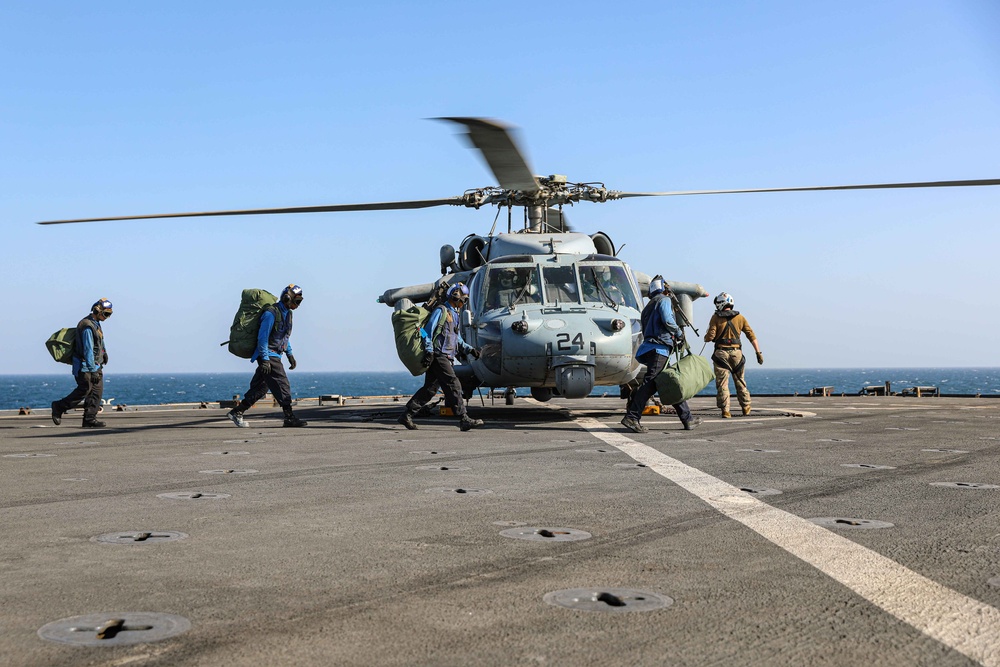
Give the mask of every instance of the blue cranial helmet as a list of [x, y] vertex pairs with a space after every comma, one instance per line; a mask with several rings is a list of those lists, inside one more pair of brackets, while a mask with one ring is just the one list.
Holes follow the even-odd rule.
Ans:
[[469, 291], [467, 287], [464, 283], [459, 282], [451, 286], [446, 293], [448, 299], [466, 300], [469, 295]]
[[302, 288], [295, 284], [290, 284], [283, 289], [280, 298], [286, 305], [290, 303], [300, 304], [303, 299], [303, 293]]

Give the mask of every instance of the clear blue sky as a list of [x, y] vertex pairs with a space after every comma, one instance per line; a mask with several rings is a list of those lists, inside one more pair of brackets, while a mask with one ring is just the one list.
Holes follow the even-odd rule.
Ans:
[[[602, 181], [615, 190], [652, 191], [1000, 177], [1000, 5], [990, 0], [912, 0], [861, 2], [445, 2], [34, 2], [10, 0], [0, 5], [0, 214], [4, 239], [0, 278], [6, 305], [0, 336], [0, 373], [63, 372], [42, 347], [50, 332], [76, 323], [100, 296], [114, 301], [116, 314], [105, 328], [113, 372], [250, 371], [250, 365], [220, 349], [244, 286], [278, 290], [294, 281], [306, 290], [292, 341], [302, 370], [402, 370], [393, 348], [389, 309], [374, 300], [387, 288], [431, 281], [438, 276], [438, 248], [489, 230], [495, 211], [458, 209], [104, 223], [43, 228], [32, 223], [45, 219], [450, 197], [495, 179], [448, 125], [424, 119], [437, 116], [488, 116], [513, 123], [536, 174], [561, 173], [578, 182]], [[644, 199], [576, 206], [568, 212], [576, 229], [608, 232], [635, 269], [730, 292], [759, 335], [768, 365], [787, 368], [874, 366], [998, 366], [1000, 187], [987, 188], [741, 195]], [[704, 327], [712, 311], [710, 299], [696, 303], [697, 324]]]

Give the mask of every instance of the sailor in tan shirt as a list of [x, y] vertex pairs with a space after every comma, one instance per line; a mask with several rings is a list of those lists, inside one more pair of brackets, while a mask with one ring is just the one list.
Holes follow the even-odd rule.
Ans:
[[737, 396], [744, 416], [751, 414], [751, 396], [744, 379], [745, 358], [742, 353], [740, 337], [744, 333], [755, 349], [758, 364], [763, 364], [763, 357], [756, 336], [744, 316], [733, 309], [734, 301], [728, 293], [722, 292], [714, 300], [716, 312], [712, 317], [704, 341], [715, 343], [715, 350], [712, 356], [715, 370], [717, 393], [717, 405], [722, 412], [722, 418], [731, 418], [729, 409], [730, 395], [728, 383], [730, 374], [732, 374]]

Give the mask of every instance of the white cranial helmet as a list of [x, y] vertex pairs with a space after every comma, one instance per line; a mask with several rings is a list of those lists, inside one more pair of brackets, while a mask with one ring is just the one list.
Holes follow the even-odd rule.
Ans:
[[666, 290], [666, 284], [662, 276], [658, 275], [650, 280], [648, 292], [651, 297]]
[[732, 296], [727, 293], [723, 292], [714, 298], [715, 310], [720, 311], [727, 307], [731, 307], [735, 304]]

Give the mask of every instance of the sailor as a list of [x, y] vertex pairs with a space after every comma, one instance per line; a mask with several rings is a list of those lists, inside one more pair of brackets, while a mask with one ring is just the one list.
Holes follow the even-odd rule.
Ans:
[[743, 315], [734, 310], [734, 300], [728, 293], [722, 292], [714, 300], [716, 311], [712, 316], [704, 341], [715, 343], [715, 350], [712, 356], [716, 378], [717, 398], [717, 406], [721, 410], [723, 418], [731, 418], [730, 405], [729, 376], [732, 375], [738, 399], [744, 416], [751, 415], [751, 396], [744, 379], [745, 358], [742, 352], [740, 336], [744, 334], [754, 347], [758, 364], [763, 364], [763, 356], [754, 332]]
[[459, 316], [469, 297], [469, 290], [462, 282], [451, 285], [446, 294], [446, 301], [435, 308], [421, 332], [425, 350], [425, 357], [428, 361], [424, 384], [409, 400], [398, 422], [410, 430], [418, 428], [412, 417], [434, 397], [440, 387], [443, 391], [445, 404], [459, 419], [460, 430], [466, 431], [483, 425], [483, 420], [470, 418], [467, 414], [462, 394], [462, 387], [453, 367], [456, 355], [470, 355], [476, 359], [480, 359], [480, 350], [467, 344], [461, 336]]
[[[642, 411], [648, 400], [656, 391], [655, 378], [667, 364], [670, 355], [673, 349], [684, 342], [683, 330], [676, 323], [669, 294], [669, 285], [658, 275], [649, 282], [649, 299], [641, 314], [641, 325], [643, 340], [634, 357], [647, 368], [640, 386], [632, 393], [625, 416], [620, 423], [635, 433], [643, 433], [649, 430], [640, 423]], [[673, 406], [685, 430], [690, 430], [701, 423], [701, 418], [692, 416], [686, 400]]]
[[292, 400], [288, 378], [281, 361], [281, 354], [287, 355], [289, 370], [295, 370], [296, 363], [290, 342], [293, 322], [293, 311], [299, 307], [303, 300], [303, 288], [291, 283], [281, 291], [279, 302], [265, 309], [261, 315], [257, 339], [257, 346], [251, 358], [258, 366], [243, 400], [226, 415], [239, 427], [249, 427], [243, 416], [255, 403], [266, 395], [268, 388], [284, 413], [283, 427], [303, 427], [308, 423], [298, 418], [292, 411]]
[[63, 414], [83, 403], [84, 410], [82, 426], [86, 428], [104, 428], [106, 423], [95, 418], [101, 409], [101, 401], [103, 394], [103, 366], [109, 363], [101, 323], [107, 320], [113, 313], [113, 307], [110, 300], [102, 298], [92, 305], [91, 313], [77, 324], [72, 364], [72, 372], [78, 385], [69, 395], [51, 404], [51, 417], [54, 424], [59, 425]]

